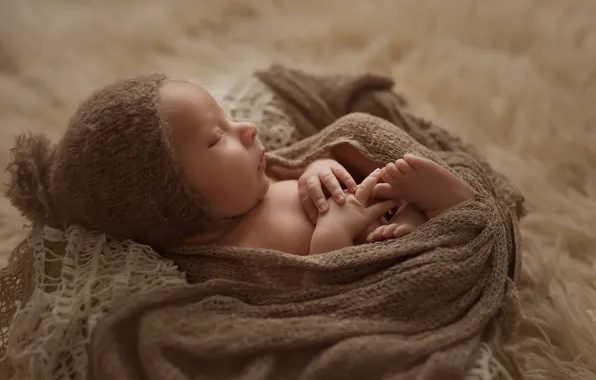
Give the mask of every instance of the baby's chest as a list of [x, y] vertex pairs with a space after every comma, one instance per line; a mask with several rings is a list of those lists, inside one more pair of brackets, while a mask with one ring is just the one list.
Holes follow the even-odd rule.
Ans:
[[262, 234], [260, 238], [263, 244], [268, 248], [274, 249], [293, 254], [304, 255], [308, 254], [314, 227], [303, 210], [299, 200], [296, 181], [286, 181], [287, 183], [282, 182], [274, 184], [270, 188], [268, 196], [261, 211], [260, 220], [262, 227]]

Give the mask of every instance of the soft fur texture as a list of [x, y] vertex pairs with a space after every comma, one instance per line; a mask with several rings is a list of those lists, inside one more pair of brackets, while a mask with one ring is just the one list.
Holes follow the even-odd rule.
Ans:
[[[596, 3], [591, 0], [505, 0], [497, 2], [478, 0], [454, 0], [448, 3], [437, 0], [359, 0], [291, 1], [269, 0], [189, 1], [127, 0], [95, 2], [5, 0], [0, 11], [0, 162], [6, 165], [17, 132], [46, 132], [53, 140], [61, 135], [78, 101], [95, 89], [118, 77], [163, 70], [173, 77], [196, 78], [213, 85], [231, 74], [248, 72], [276, 61], [324, 72], [373, 70], [393, 76], [418, 112], [452, 129], [478, 147], [496, 169], [507, 174], [526, 196], [530, 213], [523, 223], [524, 251], [521, 293], [526, 320], [521, 331], [531, 339], [520, 348], [526, 353], [524, 365], [530, 379], [596, 379], [596, 272], [594, 260], [596, 251], [596, 95]], [[8, 253], [24, 235], [18, 212], [3, 198], [0, 207], [2, 254]]]

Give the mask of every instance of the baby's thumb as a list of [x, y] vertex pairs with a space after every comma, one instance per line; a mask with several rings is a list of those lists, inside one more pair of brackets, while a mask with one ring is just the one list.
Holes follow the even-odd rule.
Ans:
[[393, 199], [374, 204], [368, 207], [369, 214], [369, 218], [370, 222], [380, 218], [384, 214], [392, 209], [397, 207], [400, 201]]
[[6, 197], [10, 200], [12, 205], [20, 211], [22, 215], [35, 224], [43, 224], [48, 222], [50, 218], [49, 210], [50, 206], [47, 185], [53, 152], [50, 141], [44, 136], [33, 136], [28, 134], [17, 135], [15, 147], [11, 149], [12, 160], [5, 169], [9, 174], [9, 181], [7, 185]]
[[394, 199], [395, 197], [395, 192], [393, 188], [390, 184], [386, 183], [380, 183], [375, 185], [373, 189], [372, 197], [376, 199]]

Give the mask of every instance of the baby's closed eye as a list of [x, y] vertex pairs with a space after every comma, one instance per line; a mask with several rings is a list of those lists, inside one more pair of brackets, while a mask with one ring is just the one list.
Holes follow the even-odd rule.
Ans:
[[223, 130], [219, 129], [218, 130], [210, 140], [210, 142], [208, 147], [211, 148], [215, 146], [222, 141], [226, 134]]

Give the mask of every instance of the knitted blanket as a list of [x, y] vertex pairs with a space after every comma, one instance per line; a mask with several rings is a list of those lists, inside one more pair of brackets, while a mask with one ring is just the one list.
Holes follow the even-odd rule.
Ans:
[[[470, 183], [478, 193], [477, 199], [458, 206], [404, 238], [308, 257], [291, 256], [278, 252], [217, 247], [180, 247], [158, 254], [151, 248], [71, 225], [63, 231], [35, 225], [26, 240], [13, 251], [8, 267], [0, 269], [0, 379], [163, 379], [382, 379], [425, 379], [476, 378], [477, 374], [521, 378], [509, 345], [516, 338], [518, 310], [515, 286], [520, 264], [517, 223], [523, 212], [523, 197], [472, 148], [447, 131], [408, 113], [404, 99], [394, 92], [391, 79], [375, 75], [315, 76], [276, 65], [255, 75], [275, 92], [275, 107], [283, 107], [304, 140], [267, 154], [269, 167], [298, 168], [320, 156], [332, 154], [335, 147], [350, 144], [372, 160], [385, 163], [409, 152], [429, 157]], [[484, 358], [488, 355], [493, 357], [490, 365]]]
[[178, 247], [162, 254], [171, 259], [184, 271], [190, 284], [162, 288], [140, 295], [110, 312], [93, 330], [89, 347], [90, 377], [94, 379], [398, 379], [462, 379], [483, 345], [489, 345], [514, 377], [521, 377], [508, 346], [515, 338], [518, 316], [515, 282], [520, 261], [517, 222], [523, 211], [523, 198], [502, 176], [496, 173], [474, 150], [448, 132], [406, 113], [403, 99], [391, 92], [392, 82], [385, 78], [371, 75], [356, 77], [316, 77], [276, 66], [258, 75], [281, 96], [308, 138], [268, 154], [268, 164], [289, 168], [301, 167], [322, 156], [333, 155], [334, 148], [348, 144], [373, 161], [385, 163], [411, 152], [434, 160], [468, 182], [478, 192], [475, 200], [466, 202], [433, 219], [414, 232], [402, 238], [374, 244], [359, 245], [321, 255], [302, 257], [267, 250], [212, 246]]

